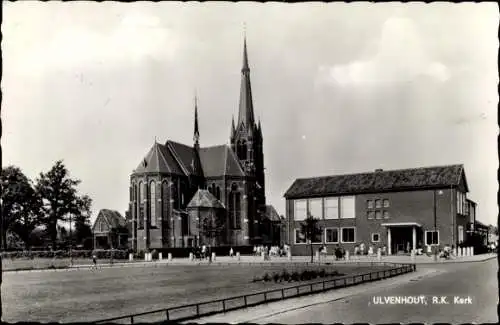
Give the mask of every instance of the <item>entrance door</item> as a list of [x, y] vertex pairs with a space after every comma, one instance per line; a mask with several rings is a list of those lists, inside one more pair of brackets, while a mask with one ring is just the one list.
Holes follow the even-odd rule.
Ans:
[[391, 230], [391, 246], [392, 254], [396, 255], [397, 254], [410, 254], [412, 247], [412, 227], [392, 227]]

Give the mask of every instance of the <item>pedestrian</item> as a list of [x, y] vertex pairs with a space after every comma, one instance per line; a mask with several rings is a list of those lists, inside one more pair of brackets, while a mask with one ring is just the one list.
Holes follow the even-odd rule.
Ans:
[[233, 257], [234, 251], [233, 253], [233, 249], [231, 246], [230, 251], [229, 253], [231, 258]]
[[97, 269], [97, 257], [95, 253], [94, 253], [92, 257], [93, 264], [91, 268], [93, 269]]

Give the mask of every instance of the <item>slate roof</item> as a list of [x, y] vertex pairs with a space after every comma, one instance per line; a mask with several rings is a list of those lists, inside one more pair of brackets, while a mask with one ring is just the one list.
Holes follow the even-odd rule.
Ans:
[[141, 173], [150, 172], [167, 173], [180, 175], [184, 175], [180, 167], [171, 153], [166, 146], [155, 142], [154, 144], [135, 170], [136, 173]]
[[[155, 143], [134, 171], [134, 173], [144, 173], [146, 172], [172, 174], [189, 176], [194, 175], [194, 167], [193, 162], [195, 158], [195, 151], [192, 147], [173, 141], [167, 141], [165, 145]], [[199, 158], [202, 170], [197, 172], [197, 176], [208, 177], [231, 176], [237, 176], [244, 177], [245, 173], [236, 155], [229, 145], [219, 145], [208, 147], [200, 148], [199, 153]]]
[[[383, 171], [377, 171], [369, 173], [365, 173], [296, 179], [289, 189], [285, 193], [284, 198], [293, 198], [308, 197], [328, 195], [344, 195], [366, 193], [371, 193], [408, 190], [428, 188], [440, 188], [452, 186], [458, 186], [463, 176], [465, 179], [464, 169], [464, 165], [449, 165], [447, 166], [428, 167]], [[467, 185], [465, 181], [466, 189]]]
[[214, 196], [207, 190], [199, 189], [195, 194], [187, 206], [189, 208], [216, 208], [223, 209], [225, 208], [223, 204]]
[[280, 221], [281, 219], [278, 213], [274, 207], [275, 206], [270, 205], [266, 205], [266, 211], [265, 215], [269, 220], [274, 221]]
[[95, 225], [100, 219], [104, 218], [104, 219], [108, 224], [111, 228], [115, 228], [119, 226], [126, 227], [127, 222], [126, 221], [126, 220], [118, 211], [106, 209], [101, 209], [99, 212], [97, 217], [94, 223], [94, 227], [96, 226]]
[[207, 177], [215, 177], [224, 175], [229, 176], [245, 176], [245, 174], [234, 151], [227, 145], [219, 145], [210, 147], [200, 148], [200, 158], [204, 174]]

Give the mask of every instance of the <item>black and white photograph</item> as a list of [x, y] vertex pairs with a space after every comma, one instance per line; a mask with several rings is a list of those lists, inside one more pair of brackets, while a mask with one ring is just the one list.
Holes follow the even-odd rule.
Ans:
[[0, 321], [4, 322], [120, 324], [157, 323], [243, 323], [264, 324], [499, 323], [498, 201], [499, 5], [494, 2], [379, 2], [232, 2], [2, 1], [1, 160]]

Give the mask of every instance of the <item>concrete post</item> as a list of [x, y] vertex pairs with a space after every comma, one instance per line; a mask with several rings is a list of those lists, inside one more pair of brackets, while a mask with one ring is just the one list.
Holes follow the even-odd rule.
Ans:
[[415, 249], [412, 249], [411, 252], [411, 259], [414, 263], [416, 259], [416, 253]]
[[159, 254], [159, 259], [158, 257], [159, 261], [161, 261], [163, 260], [163, 256], [161, 251]]
[[236, 253], [237, 261], [240, 261], [240, 253], [238, 252]]
[[292, 254], [290, 250], [287, 255], [288, 255], [288, 260], [291, 261], [292, 261]]
[[471, 247], [471, 256], [474, 256], [474, 247]]
[[265, 261], [265, 253], [263, 250], [261, 253], [261, 260], [264, 261]]
[[387, 229], [387, 247], [388, 245], [387, 255], [392, 255], [391, 242], [391, 230], [389, 226]]
[[467, 255], [465, 256], [471, 256], [471, 247], [467, 247]]
[[193, 261], [194, 260], [194, 256], [193, 253], [189, 253], [189, 261]]
[[133, 253], [129, 253], [129, 261], [131, 261], [131, 263], [134, 259]]
[[316, 254], [315, 258], [316, 256], [316, 261], [319, 262], [320, 260], [320, 254], [319, 250], [317, 250], [315, 256]]
[[349, 251], [346, 251], [345, 254], [345, 260], [348, 261], [349, 259]]
[[457, 247], [453, 248], [453, 255], [456, 256], [457, 256], [457, 248], [455, 248]]
[[378, 261], [381, 261], [382, 257], [381, 250], [382, 252], [381, 248], [378, 248], [377, 251], [377, 257]]
[[148, 261], [148, 253], [144, 253], [144, 261]]
[[463, 255], [463, 249], [464, 248], [460, 247], [458, 249], [458, 255], [456, 256], [462, 257]]
[[416, 250], [416, 243], [417, 239], [416, 228], [414, 225], [412, 228], [412, 250]]
[[212, 252], [212, 261], [215, 262], [216, 258], [216, 253], [214, 252]]
[[172, 260], [172, 253], [168, 253], [168, 261], [171, 262]]

